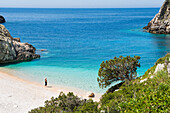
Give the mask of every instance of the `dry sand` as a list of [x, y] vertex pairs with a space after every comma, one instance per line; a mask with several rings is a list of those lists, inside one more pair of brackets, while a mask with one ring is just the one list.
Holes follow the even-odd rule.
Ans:
[[[64, 93], [73, 92], [80, 97], [88, 99], [88, 94], [89, 96], [90, 92], [83, 91], [78, 89], [65, 87], [61, 86], [52, 86], [46, 87], [38, 83], [35, 83], [28, 81], [22, 79], [6, 73], [2, 72], [0, 72], [0, 113], [28, 113], [31, 109], [36, 108], [40, 106], [44, 106], [44, 104], [45, 100], [49, 100], [52, 96], [55, 97], [57, 97], [62, 90]], [[101, 96], [101, 94], [95, 94], [95, 98], [92, 99], [95, 101], [99, 101], [99, 99]]]

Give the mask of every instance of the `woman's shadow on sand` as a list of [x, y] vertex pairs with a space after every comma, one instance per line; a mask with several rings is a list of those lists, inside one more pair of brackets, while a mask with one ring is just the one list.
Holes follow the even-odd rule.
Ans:
[[52, 88], [52, 86], [45, 86], [48, 88]]

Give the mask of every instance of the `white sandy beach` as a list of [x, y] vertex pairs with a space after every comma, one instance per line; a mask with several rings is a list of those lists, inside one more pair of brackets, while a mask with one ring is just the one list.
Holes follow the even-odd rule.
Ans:
[[[90, 92], [87, 92], [80, 90], [72, 88], [68, 88], [61, 86], [54, 86], [46, 87], [38, 83], [35, 83], [27, 81], [6, 73], [2, 72], [0, 72], [0, 113], [28, 113], [31, 109], [36, 108], [40, 106], [44, 106], [44, 102], [52, 97], [52, 96], [57, 97], [62, 90], [64, 93], [68, 93], [70, 91], [79, 96], [87, 99]], [[93, 100], [98, 102], [101, 95], [99, 94], [95, 94], [95, 98]]]

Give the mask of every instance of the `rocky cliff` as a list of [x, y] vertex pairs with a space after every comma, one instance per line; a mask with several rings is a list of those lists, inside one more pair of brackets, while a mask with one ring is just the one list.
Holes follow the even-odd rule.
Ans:
[[147, 32], [158, 34], [170, 34], [170, 0], [165, 0], [165, 3], [164, 1], [163, 5], [160, 9], [158, 14], [156, 14], [156, 16], [150, 21], [146, 27], [143, 28], [147, 30]]
[[4, 17], [0, 15], [0, 23], [5, 23], [6, 22]]
[[35, 46], [34, 48], [31, 44], [25, 43], [21, 43], [19, 39], [17, 38], [13, 38], [5, 27], [6, 26], [4, 26], [0, 24], [0, 65], [3, 64], [15, 63], [24, 61], [28, 61], [38, 58], [40, 58], [40, 55], [35, 54], [36, 51]]

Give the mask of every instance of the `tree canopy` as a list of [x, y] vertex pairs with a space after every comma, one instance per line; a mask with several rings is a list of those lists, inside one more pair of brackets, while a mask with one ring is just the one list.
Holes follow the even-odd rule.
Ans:
[[137, 74], [137, 67], [140, 67], [140, 63], [139, 62], [140, 56], [136, 56], [132, 57], [128, 56], [125, 57], [122, 56], [118, 57], [113, 57], [115, 58], [108, 61], [103, 62], [105, 61], [103, 61], [100, 66], [100, 68], [98, 74], [99, 77], [97, 79], [99, 83], [99, 85], [101, 88], [105, 88], [114, 82], [119, 81], [119, 80], [123, 81], [127, 79], [127, 80], [131, 80], [135, 78]]

